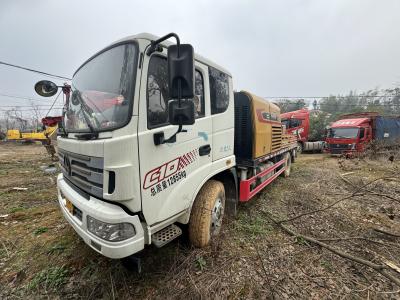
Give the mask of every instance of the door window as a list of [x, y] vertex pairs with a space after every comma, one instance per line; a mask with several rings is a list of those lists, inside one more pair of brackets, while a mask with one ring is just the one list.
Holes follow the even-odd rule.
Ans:
[[359, 138], [362, 139], [364, 138], [364, 131], [365, 129], [364, 128], [360, 128], [360, 131]]
[[293, 128], [301, 126], [301, 122], [302, 123], [300, 119], [291, 119], [290, 124], [290, 128]]
[[216, 114], [224, 112], [228, 108], [229, 104], [229, 79], [228, 75], [212, 67], [209, 67], [210, 94], [211, 106], [211, 113]]
[[[147, 114], [148, 128], [153, 128], [167, 125], [169, 124], [168, 115], [168, 101], [170, 100], [168, 94], [168, 79], [167, 58], [156, 55], [151, 57], [149, 64], [147, 83]], [[205, 113], [204, 105], [204, 82], [202, 74], [197, 70], [195, 70], [195, 96], [193, 100], [195, 105], [195, 110], [196, 118], [204, 117]]]

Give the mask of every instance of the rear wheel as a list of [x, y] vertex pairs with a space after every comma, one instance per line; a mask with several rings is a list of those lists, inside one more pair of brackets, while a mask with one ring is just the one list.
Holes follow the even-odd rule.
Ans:
[[299, 142], [297, 144], [297, 153], [300, 154], [303, 152], [303, 144]]
[[291, 162], [294, 163], [297, 157], [297, 150], [295, 149], [293, 149], [291, 155]]
[[285, 170], [281, 175], [286, 178], [290, 176], [291, 168], [291, 157], [290, 153], [286, 153], [284, 157], [285, 161], [285, 162], [283, 166]]
[[210, 180], [204, 184], [204, 185], [199, 192], [194, 202], [189, 223], [189, 236], [191, 244], [197, 247], [204, 247], [208, 245], [212, 237], [218, 235], [220, 231], [224, 214], [225, 200], [225, 193], [223, 184], [221, 182], [214, 180]]

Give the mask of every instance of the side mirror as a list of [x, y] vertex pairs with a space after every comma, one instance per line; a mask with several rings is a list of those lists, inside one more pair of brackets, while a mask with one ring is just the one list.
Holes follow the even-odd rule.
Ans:
[[167, 60], [168, 64], [168, 75], [169, 99], [171, 99], [168, 103], [169, 121], [171, 125], [179, 125], [177, 132], [167, 139], [164, 138], [163, 133], [156, 133], [154, 136], [154, 141], [155, 145], [158, 145], [166, 143], [172, 143], [176, 141], [176, 135], [181, 132], [187, 132], [181, 127], [184, 125], [191, 125], [195, 123], [195, 108], [193, 100], [195, 93], [195, 79], [194, 56], [194, 48], [189, 44], [180, 44], [180, 38], [174, 33], [170, 33], [152, 42], [147, 52], [147, 55], [151, 55], [157, 49], [157, 45], [171, 37], [175, 37], [177, 44], [168, 47], [168, 56]]
[[168, 104], [169, 118], [170, 124], [175, 125], [191, 125], [195, 123], [195, 109], [194, 102], [191, 100], [170, 100]]
[[169, 89], [169, 93], [170, 99], [191, 99], [195, 96], [194, 84], [195, 80], [194, 57], [194, 51], [193, 47], [189, 44], [181, 44], [179, 45], [172, 45], [168, 47], [168, 69]]
[[56, 94], [58, 90], [58, 87], [54, 82], [46, 80], [42, 80], [42, 81], [37, 82], [34, 87], [35, 90], [38, 95], [45, 97], [50, 97]]

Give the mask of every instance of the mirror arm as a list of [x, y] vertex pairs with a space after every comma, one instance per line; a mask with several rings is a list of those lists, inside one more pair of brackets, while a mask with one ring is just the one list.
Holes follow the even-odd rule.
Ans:
[[177, 42], [178, 50], [177, 56], [179, 57], [180, 55], [179, 51], [180, 45], [180, 40], [177, 34], [173, 33], [170, 33], [154, 41], [152, 41], [150, 46], [146, 53], [149, 56], [154, 52], [160, 49], [159, 47], [161, 47], [159, 44], [164, 41], [172, 37], [174, 37], [175, 38]]
[[66, 138], [68, 135], [68, 133], [64, 125], [64, 121], [67, 109], [69, 105], [70, 96], [71, 92], [71, 85], [70, 85], [66, 83], [65, 82], [63, 86], [61, 86], [63, 94], [65, 95], [65, 102], [64, 106], [62, 110], [62, 129]]
[[172, 136], [167, 139], [166, 139], [160, 144], [170, 143], [172, 143], [176, 142], [176, 138], [177, 134], [183, 132], [187, 132], [187, 130], [182, 128], [183, 126], [184, 125], [179, 125], [177, 132], [175, 132]]

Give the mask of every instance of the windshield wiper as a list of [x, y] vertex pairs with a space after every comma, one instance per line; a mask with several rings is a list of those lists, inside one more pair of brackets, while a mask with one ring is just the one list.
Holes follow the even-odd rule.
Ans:
[[94, 128], [91, 122], [86, 114], [86, 110], [84, 108], [84, 102], [78, 90], [77, 90], [72, 93], [75, 93], [76, 97], [78, 100], [80, 104], [82, 113], [86, 123], [90, 131], [90, 133], [84, 133], [76, 135], [75, 135], [77, 139], [83, 139], [88, 140], [93, 139], [97, 139], [99, 134], [98, 133]]

